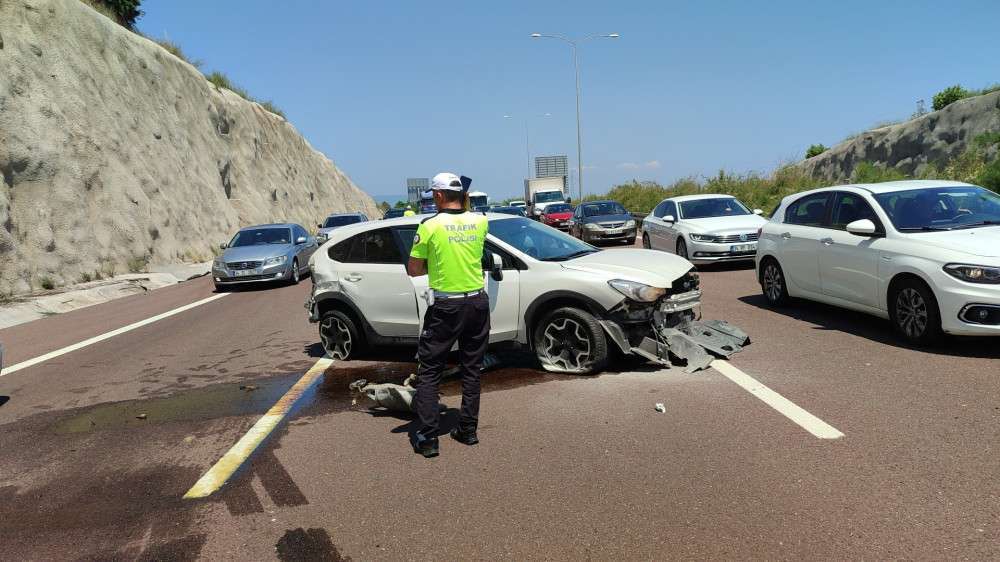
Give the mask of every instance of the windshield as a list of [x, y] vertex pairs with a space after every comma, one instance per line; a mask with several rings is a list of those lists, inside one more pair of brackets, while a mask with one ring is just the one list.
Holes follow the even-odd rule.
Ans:
[[544, 261], [561, 261], [595, 252], [600, 250], [559, 231], [526, 218], [492, 220], [489, 224], [489, 233], [506, 243], [531, 257]]
[[325, 228], [338, 227], [361, 222], [361, 217], [356, 215], [343, 215], [341, 216], [331, 216], [326, 219], [323, 226]]
[[470, 204], [473, 207], [483, 207], [488, 205], [488, 196], [484, 195], [480, 196], [469, 196]]
[[586, 217], [613, 215], [621, 215], [626, 214], [624, 207], [620, 204], [616, 202], [602, 202], [600, 203], [590, 203], [583, 206], [583, 215]]
[[535, 194], [535, 203], [541, 203], [560, 202], [564, 200], [563, 192], [559, 191], [551, 191], [547, 192], [539, 192]]
[[680, 204], [681, 217], [687, 219], [695, 219], [715, 217], [736, 216], [741, 216], [753, 214], [744, 205], [734, 198], [712, 198], [710, 199], [701, 199], [682, 202]]
[[288, 228], [260, 228], [240, 231], [233, 239], [229, 245], [231, 247], [240, 247], [275, 244], [291, 244], [291, 230]]
[[889, 217], [895, 227], [901, 231], [927, 231], [972, 228], [990, 225], [1000, 225], [1000, 195], [980, 187], [966, 186], [923, 189], [886, 193], [875, 195], [876, 200]]
[[572, 212], [572, 207], [568, 204], [562, 203], [564, 204], [554, 204], [550, 205], [545, 208], [545, 214], [560, 213], [565, 213]]

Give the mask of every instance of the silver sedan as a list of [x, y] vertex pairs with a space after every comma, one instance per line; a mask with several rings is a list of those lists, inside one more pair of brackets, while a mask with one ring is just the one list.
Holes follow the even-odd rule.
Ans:
[[309, 272], [309, 259], [318, 246], [316, 239], [309, 235], [303, 227], [296, 224], [286, 223], [254, 226], [241, 229], [229, 243], [222, 244], [223, 254], [214, 260], [212, 271], [215, 285], [217, 290], [234, 285], [258, 282], [283, 281], [297, 284], [303, 275]]

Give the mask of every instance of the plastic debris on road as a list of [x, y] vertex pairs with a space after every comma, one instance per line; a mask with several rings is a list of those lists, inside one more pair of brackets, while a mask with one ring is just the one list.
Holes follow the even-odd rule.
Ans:
[[633, 352], [668, 367], [674, 365], [683, 366], [686, 372], [691, 373], [707, 368], [716, 358], [728, 358], [750, 343], [749, 335], [739, 328], [721, 320], [702, 321], [679, 315], [669, 315], [656, 311], [653, 316], [653, 336], [644, 338], [638, 347], [633, 348]]
[[660, 413], [665, 413], [666, 411], [665, 405], [662, 403], [656, 403], [655, 406], [655, 410]]

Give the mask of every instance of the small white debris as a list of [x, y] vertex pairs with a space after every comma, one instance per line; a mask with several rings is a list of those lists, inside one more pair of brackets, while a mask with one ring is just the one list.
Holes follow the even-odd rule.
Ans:
[[660, 413], [665, 413], [666, 411], [665, 405], [662, 403], [656, 403], [655, 406], [655, 410]]

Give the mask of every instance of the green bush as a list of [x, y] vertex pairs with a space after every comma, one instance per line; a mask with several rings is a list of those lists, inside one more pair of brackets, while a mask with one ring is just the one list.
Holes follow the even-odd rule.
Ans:
[[895, 168], [879, 166], [869, 162], [861, 162], [855, 168], [852, 174], [851, 179], [852, 183], [876, 183], [908, 179], [904, 173]]
[[940, 110], [957, 101], [969, 97], [974, 94], [959, 85], [955, 85], [944, 89], [933, 96], [933, 110]]
[[264, 109], [285, 119], [285, 114], [269, 100], [260, 102], [251, 96], [246, 90], [232, 82], [226, 75], [218, 71], [213, 71], [212, 73], [205, 75], [207, 80], [211, 83], [218, 89], [227, 89], [235, 93], [246, 100], [259, 103]]
[[83, 0], [89, 5], [128, 29], [134, 30], [136, 21], [144, 14], [139, 8], [142, 0]]
[[140, 256], [134, 257], [128, 260], [127, 265], [130, 273], [140, 273], [145, 271], [148, 264], [152, 256], [146, 255], [144, 256]]
[[50, 290], [54, 289], [55, 285], [54, 281], [50, 277], [46, 276], [40, 279], [40, 283], [42, 288], [46, 290]]
[[822, 144], [812, 144], [807, 150], [805, 158], [808, 159], [823, 153], [829, 148]]
[[1000, 193], [1000, 157], [985, 166], [979, 174], [974, 183], [981, 186], [996, 192]]

